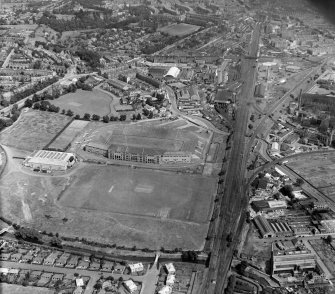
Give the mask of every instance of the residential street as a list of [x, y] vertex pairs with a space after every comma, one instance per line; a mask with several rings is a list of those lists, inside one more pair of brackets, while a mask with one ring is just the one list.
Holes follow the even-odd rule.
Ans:
[[158, 278], [159, 271], [155, 265], [150, 269], [147, 272], [144, 276], [135, 276], [115, 274], [99, 271], [93, 271], [78, 269], [73, 269], [42, 265], [21, 263], [17, 262], [5, 261], [0, 261], [0, 267], [20, 269], [33, 270], [48, 272], [59, 273], [69, 277], [73, 278], [74, 274], [77, 273], [83, 276], [91, 277], [85, 290], [84, 294], [91, 294], [96, 281], [102, 277], [107, 277], [112, 275], [116, 279], [121, 277], [125, 280], [131, 279], [138, 282], [142, 283], [142, 287], [141, 294], [150, 293], [154, 293], [154, 292]]

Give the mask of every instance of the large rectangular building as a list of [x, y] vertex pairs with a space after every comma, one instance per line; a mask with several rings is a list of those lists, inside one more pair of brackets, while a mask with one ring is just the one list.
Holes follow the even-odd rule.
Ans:
[[35, 151], [24, 160], [24, 165], [33, 169], [43, 170], [48, 171], [56, 170], [60, 170], [64, 171], [75, 163], [75, 155], [71, 153], [60, 152], [52, 151], [40, 150]]
[[275, 234], [267, 219], [260, 215], [259, 215], [254, 218], [254, 221], [260, 233], [263, 238], [270, 238], [275, 236]]
[[307, 251], [303, 251], [300, 253], [291, 254], [285, 255], [278, 255], [274, 254], [273, 257], [273, 266], [272, 275], [276, 274], [285, 273], [291, 273], [298, 270], [300, 271], [304, 271], [315, 270], [317, 267], [316, 259], [315, 255]]

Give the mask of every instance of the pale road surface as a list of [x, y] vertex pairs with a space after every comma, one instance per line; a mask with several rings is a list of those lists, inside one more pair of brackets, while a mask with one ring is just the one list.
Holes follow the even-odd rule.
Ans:
[[173, 114], [183, 118], [191, 122], [201, 126], [214, 132], [224, 135], [228, 135], [229, 133], [223, 131], [218, 129], [211, 123], [205, 119], [201, 117], [186, 115], [183, 113], [178, 109], [175, 94], [173, 90], [168, 86], [167, 85], [166, 89], [171, 105], [171, 111]]
[[6, 68], [10, 60], [10, 59], [14, 52], [14, 50], [13, 48], [6, 58], [2, 66], [2, 68]]
[[90, 294], [93, 292], [93, 288], [97, 280], [98, 280], [102, 277], [108, 277], [112, 275], [115, 279], [119, 279], [121, 277], [125, 280], [131, 279], [138, 282], [142, 283], [142, 287], [141, 294], [149, 294], [154, 293], [158, 279], [159, 270], [158, 270], [156, 265], [153, 265], [151, 269], [148, 269], [147, 273], [143, 276], [139, 276], [123, 275], [105, 272], [99, 271], [93, 271], [78, 269], [73, 269], [42, 265], [21, 263], [17, 262], [5, 261], [0, 261], [0, 267], [20, 269], [41, 271], [48, 272], [57, 273], [67, 275], [73, 275], [77, 273], [81, 275], [91, 277], [86, 288], [84, 294]]

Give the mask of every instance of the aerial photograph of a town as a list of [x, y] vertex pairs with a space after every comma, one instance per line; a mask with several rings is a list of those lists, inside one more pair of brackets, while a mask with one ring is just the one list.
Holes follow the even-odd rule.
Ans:
[[0, 294], [335, 294], [335, 1], [293, 0], [0, 0]]

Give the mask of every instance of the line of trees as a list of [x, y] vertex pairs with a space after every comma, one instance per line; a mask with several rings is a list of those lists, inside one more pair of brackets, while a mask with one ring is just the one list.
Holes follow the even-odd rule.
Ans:
[[10, 104], [13, 104], [27, 97], [40, 91], [50, 85], [58, 81], [58, 77], [54, 77], [52, 78], [44, 81], [40, 81], [33, 87], [28, 89], [21, 92], [15, 93], [14, 94], [11, 98], [10, 100]]
[[[119, 116], [110, 116], [106, 115], [102, 117], [99, 116], [101, 115], [85, 113], [82, 117], [78, 114], [75, 115], [71, 109], [66, 110], [62, 109], [60, 113], [60, 107], [56, 106], [48, 101], [46, 100], [39, 100], [38, 96], [32, 99], [27, 99], [25, 102], [24, 107], [32, 108], [36, 110], [46, 111], [58, 113], [72, 117], [73, 115], [75, 119], [80, 119], [88, 121], [102, 121], [108, 123], [111, 121], [126, 121], [127, 117], [126, 114], [122, 114], [118, 117]], [[0, 120], [0, 130], [8, 125], [7, 121]], [[133, 116], [133, 120], [141, 120], [141, 114], [134, 115]]]

